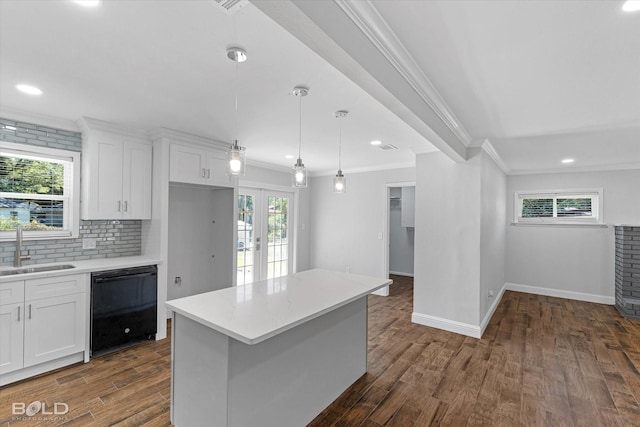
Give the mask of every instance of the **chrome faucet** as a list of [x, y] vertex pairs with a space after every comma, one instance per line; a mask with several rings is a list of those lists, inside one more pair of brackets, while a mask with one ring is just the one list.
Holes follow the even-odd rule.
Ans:
[[18, 223], [16, 230], [16, 245], [14, 263], [14, 267], [22, 267], [22, 261], [31, 259], [29, 250], [27, 251], [27, 255], [22, 255], [22, 246], [23, 234], [22, 225]]

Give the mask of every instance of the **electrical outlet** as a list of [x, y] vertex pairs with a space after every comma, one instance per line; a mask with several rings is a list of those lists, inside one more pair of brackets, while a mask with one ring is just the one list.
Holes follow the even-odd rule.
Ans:
[[176, 276], [178, 277], [175, 277], [174, 282], [175, 287], [181, 287], [182, 285], [182, 280], [180, 276]]
[[494, 294], [493, 290], [489, 290], [488, 293], [488, 297], [490, 297], [490, 298], [494, 296]]
[[93, 238], [86, 238], [82, 239], [82, 249], [96, 249], [97, 239]]

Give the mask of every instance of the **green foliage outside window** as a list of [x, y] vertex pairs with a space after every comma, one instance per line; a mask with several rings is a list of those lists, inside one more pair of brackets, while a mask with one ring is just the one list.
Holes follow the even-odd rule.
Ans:
[[4, 156], [0, 158], [0, 192], [22, 193], [33, 194], [40, 194], [63, 195], [64, 191], [64, 168], [63, 164]]

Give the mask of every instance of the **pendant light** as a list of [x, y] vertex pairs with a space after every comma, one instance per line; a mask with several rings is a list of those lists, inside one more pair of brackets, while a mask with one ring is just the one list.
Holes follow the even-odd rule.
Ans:
[[333, 180], [334, 186], [333, 191], [336, 193], [341, 194], [346, 192], [346, 179], [343, 174], [341, 168], [341, 156], [342, 134], [342, 119], [348, 117], [348, 111], [344, 110], [340, 110], [335, 112], [335, 117], [339, 119], [340, 124], [339, 129], [339, 152], [338, 158], [339, 162], [338, 169], [337, 173]]
[[307, 188], [307, 171], [301, 159], [302, 130], [302, 97], [307, 96], [309, 91], [310, 90], [306, 87], [299, 86], [294, 88], [292, 93], [299, 98], [299, 146], [297, 162], [294, 165], [292, 171], [292, 186], [298, 188]]
[[230, 47], [227, 51], [227, 57], [231, 60], [235, 62], [236, 86], [235, 91], [235, 137], [234, 142], [231, 146], [227, 154], [228, 159], [227, 170], [228, 175], [245, 175], [246, 154], [245, 147], [239, 146], [238, 141], [238, 64], [247, 60], [247, 55], [244, 49], [237, 47]]

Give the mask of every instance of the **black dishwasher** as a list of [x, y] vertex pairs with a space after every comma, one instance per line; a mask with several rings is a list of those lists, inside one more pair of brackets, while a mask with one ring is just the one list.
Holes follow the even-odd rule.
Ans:
[[91, 290], [91, 357], [108, 353], [141, 341], [154, 339], [157, 332], [157, 266], [148, 266], [92, 273]]

